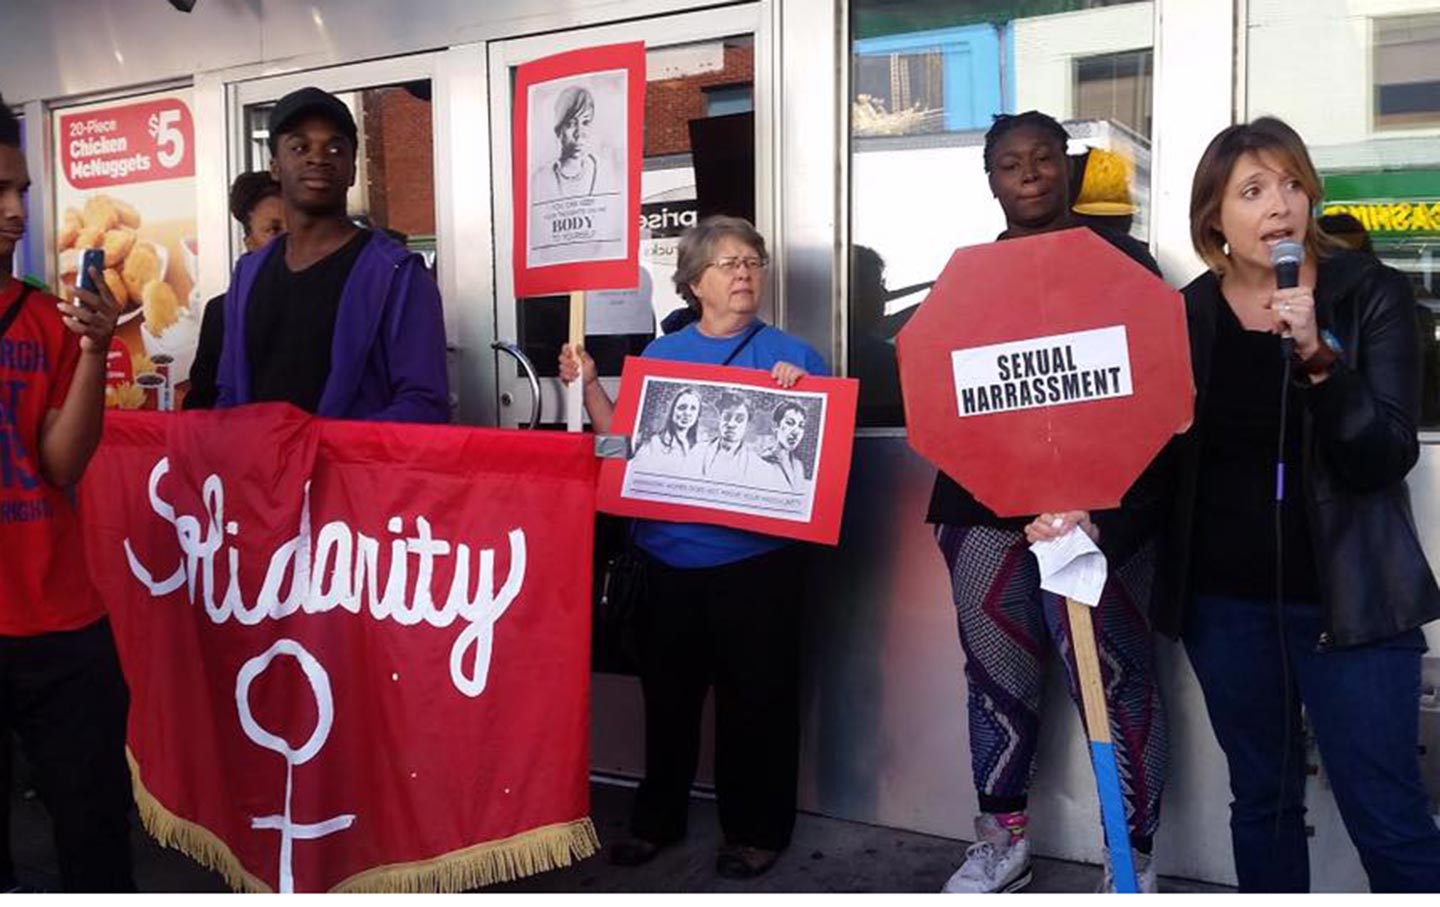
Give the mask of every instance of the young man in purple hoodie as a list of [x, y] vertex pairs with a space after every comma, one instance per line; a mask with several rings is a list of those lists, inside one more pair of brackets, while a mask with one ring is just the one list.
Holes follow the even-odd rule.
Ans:
[[346, 215], [346, 193], [356, 177], [357, 127], [349, 110], [337, 97], [311, 86], [285, 95], [269, 116], [271, 172], [281, 186], [288, 231], [239, 261], [225, 301], [226, 334], [219, 368], [217, 409], [263, 401], [285, 401], [322, 417], [385, 421], [443, 423], [449, 420], [449, 397], [443, 320], [439, 292], [422, 259], [380, 232], [357, 228]]

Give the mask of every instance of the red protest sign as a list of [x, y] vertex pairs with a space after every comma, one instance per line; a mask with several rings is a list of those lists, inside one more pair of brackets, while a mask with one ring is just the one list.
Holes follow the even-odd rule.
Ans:
[[956, 250], [925, 302], [896, 339], [910, 444], [999, 516], [1029, 515], [1046, 510], [1112, 508], [1172, 435], [1190, 425], [1194, 395], [1183, 303], [1179, 293], [1089, 229], [1074, 229]]
[[98, 108], [87, 108], [84, 112], [59, 115], [58, 146], [61, 174], [74, 189], [83, 190], [193, 176], [195, 171], [193, 119], [188, 105], [176, 97]]
[[316, 420], [286, 405], [264, 404], [230, 411], [168, 415], [118, 413], [107, 416], [104, 440], [81, 487], [87, 561], [109, 612], [131, 696], [128, 742], [141, 816], [152, 835], [220, 871], [237, 890], [457, 891], [567, 864], [598, 847], [588, 814], [589, 634], [595, 462], [589, 442], [578, 435]]
[[516, 68], [513, 119], [514, 283], [517, 297], [590, 290], [634, 288], [639, 282], [640, 177], [644, 143], [643, 113], [646, 78], [644, 44], [639, 42], [577, 50], [525, 63]]
[[630, 436], [634, 456], [628, 461], [606, 460], [601, 468], [598, 508], [607, 513], [667, 521], [708, 523], [826, 544], [838, 542], [850, 465], [858, 388], [856, 380], [806, 376], [791, 389], [780, 388], [764, 370], [626, 357], [611, 431]]

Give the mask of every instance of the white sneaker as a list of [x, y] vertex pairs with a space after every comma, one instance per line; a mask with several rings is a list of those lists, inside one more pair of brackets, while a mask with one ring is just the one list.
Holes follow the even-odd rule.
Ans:
[[1012, 838], [1011, 834], [990, 814], [982, 814], [975, 819], [977, 841], [967, 848], [965, 862], [950, 878], [942, 889], [942, 893], [1007, 893], [1017, 891], [1027, 886], [1031, 882], [1030, 843], [1027, 837]]
[[[1146, 855], [1132, 849], [1132, 859], [1137, 878], [1139, 892], [1143, 894], [1158, 894], [1158, 881], [1152, 855]], [[1104, 861], [1104, 878], [1096, 893], [1116, 893], [1109, 851], [1107, 848]]]

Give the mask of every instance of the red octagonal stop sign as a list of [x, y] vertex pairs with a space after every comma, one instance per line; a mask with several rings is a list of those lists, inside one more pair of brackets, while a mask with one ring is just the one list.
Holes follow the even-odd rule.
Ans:
[[1091, 230], [1082, 228], [956, 250], [922, 306], [898, 336], [897, 346], [910, 444], [1000, 517], [1070, 509], [1094, 510], [1117, 507], [1123, 495], [1172, 435], [1190, 426], [1194, 393], [1182, 296]]

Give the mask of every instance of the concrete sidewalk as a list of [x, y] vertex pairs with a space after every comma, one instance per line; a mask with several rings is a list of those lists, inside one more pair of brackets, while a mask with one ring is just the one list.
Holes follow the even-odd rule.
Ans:
[[[602, 853], [566, 868], [485, 890], [517, 892], [937, 892], [963, 858], [965, 842], [802, 813], [798, 817], [792, 845], [770, 872], [758, 879], [740, 882], [719, 878], [713, 867], [720, 840], [714, 800], [698, 797], [692, 800], [689, 838], [640, 868], [611, 867]], [[17, 790], [12, 794], [10, 831], [18, 878], [24, 884], [46, 890], [59, 890], [49, 819], [39, 801]], [[138, 825], [133, 835], [136, 878], [141, 892], [216, 892], [228, 890], [219, 876], [177, 852], [158, 847]], [[1030, 892], [1091, 892], [1100, 881], [1100, 868], [1092, 865], [1042, 859], [1036, 861]], [[623, 838], [634, 790], [628, 787], [592, 783], [592, 816], [603, 844]], [[1221, 887], [1164, 878], [1162, 892], [1226, 891]]]
[[[735, 881], [718, 877], [713, 866], [721, 840], [713, 799], [692, 798], [688, 837], [682, 845], [666, 849], [649, 864], [633, 868], [610, 867], [603, 852], [574, 866], [500, 886], [495, 890], [533, 892], [854, 892], [938, 892], [962, 860], [967, 842], [802, 813], [798, 817], [791, 845], [770, 872], [755, 880]], [[1102, 879], [1099, 866], [1040, 858], [1034, 862], [1034, 878], [1026, 892], [1093, 892]], [[603, 844], [624, 838], [634, 789], [592, 783], [592, 816]], [[1226, 888], [1188, 881], [1163, 879], [1161, 885], [1164, 892], [1224, 892]]]

